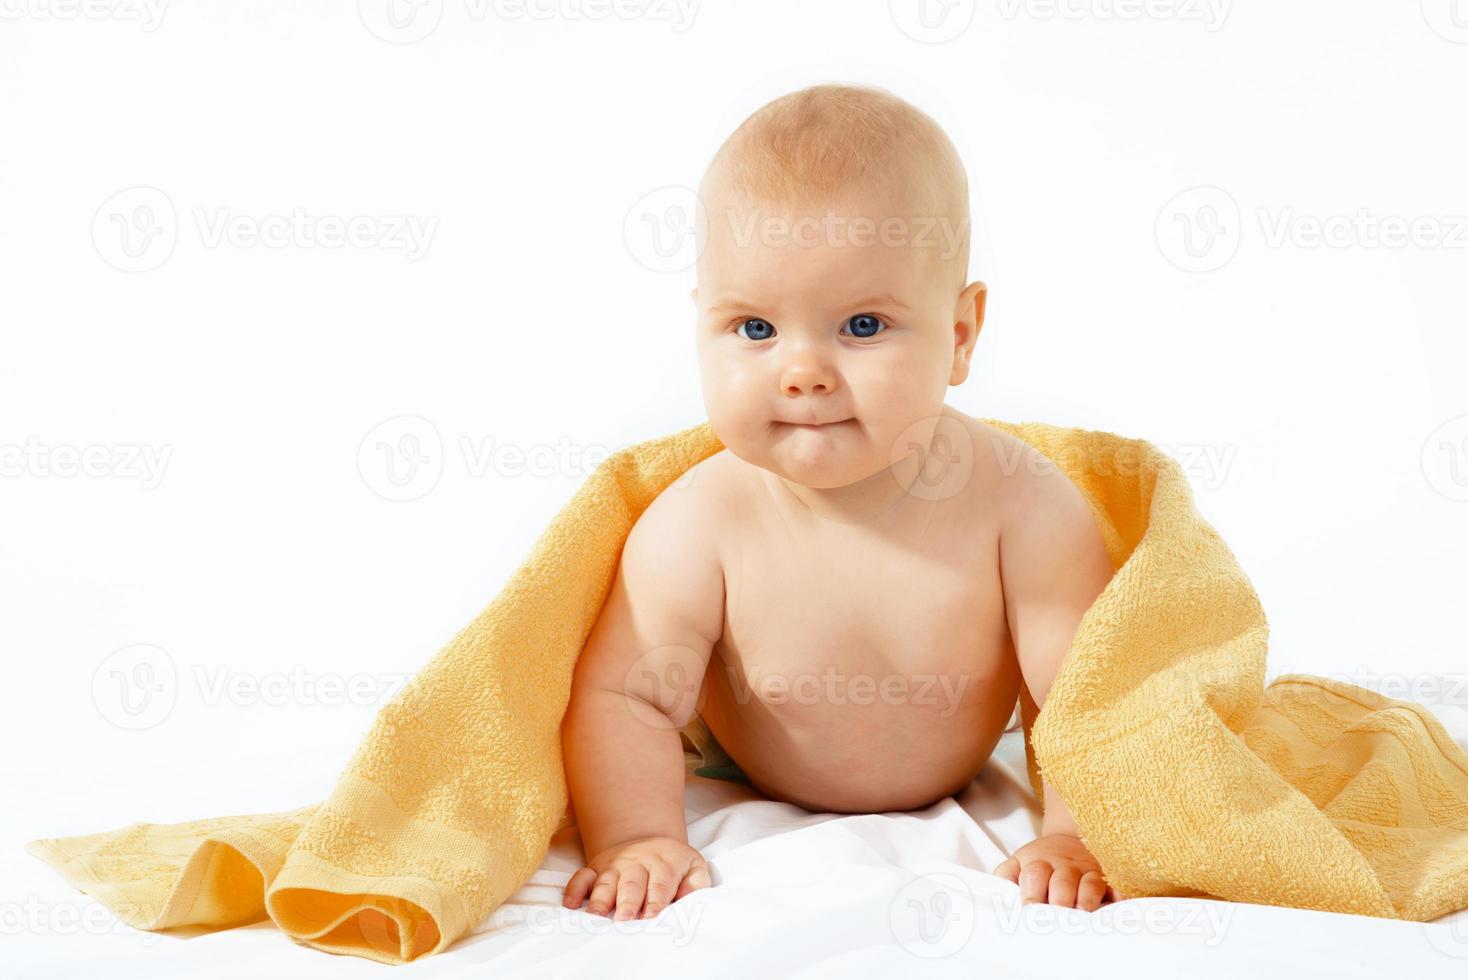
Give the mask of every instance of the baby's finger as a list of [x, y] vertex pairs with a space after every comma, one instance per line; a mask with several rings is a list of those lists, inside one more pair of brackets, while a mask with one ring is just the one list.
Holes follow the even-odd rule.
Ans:
[[693, 863], [689, 870], [680, 883], [674, 898], [675, 902], [694, 890], [711, 887], [711, 877], [707, 866], [702, 858], [698, 858]]
[[647, 885], [647, 869], [639, 864], [628, 867], [619, 880], [614, 920], [636, 919], [640, 913]]
[[591, 892], [587, 911], [592, 914], [601, 915], [607, 915], [616, 896], [619, 873], [614, 869], [609, 868], [601, 872]]
[[672, 899], [677, 887], [679, 880], [673, 869], [665, 863], [659, 862], [653, 866], [649, 876], [643, 918], [651, 918], [657, 915]]
[[1044, 902], [1048, 891], [1048, 883], [1053, 870], [1047, 861], [1036, 859], [1025, 865], [1021, 870], [1019, 882], [1022, 902]]
[[1100, 905], [1108, 889], [1104, 878], [1100, 871], [1090, 870], [1081, 877], [1078, 889], [1076, 908], [1088, 911], [1095, 911]]
[[1104, 900], [1109, 901], [1120, 901], [1125, 900], [1127, 896], [1124, 895], [1108, 884], [1106, 891]]
[[1018, 884], [1019, 867], [1020, 867], [1018, 860], [1014, 857], [1010, 857], [995, 868], [994, 874]]
[[573, 874], [569, 880], [564, 891], [563, 902], [566, 907], [575, 909], [580, 907], [597, 876], [595, 870], [589, 867], [582, 867]]
[[1064, 864], [1054, 870], [1049, 882], [1048, 895], [1048, 903], [1055, 905], [1069, 908], [1076, 906], [1077, 888], [1080, 876], [1078, 869]]

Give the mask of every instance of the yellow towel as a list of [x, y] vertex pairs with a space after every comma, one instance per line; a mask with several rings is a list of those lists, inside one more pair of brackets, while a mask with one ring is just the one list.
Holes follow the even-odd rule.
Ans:
[[[984, 420], [1036, 447], [1065, 471], [1090, 502], [1117, 574], [1088, 611], [1039, 718], [1027, 688], [1020, 695], [1031, 784], [1038, 792], [1042, 771], [1061, 795], [1111, 882], [1127, 896], [1192, 895], [1425, 921], [1468, 905], [1468, 758], [1427, 710], [1350, 685], [1303, 675], [1287, 675], [1263, 688], [1267, 624], [1257, 597], [1226, 545], [1196, 511], [1179, 465], [1148, 443], [1101, 432]], [[706, 423], [623, 449], [602, 463], [553, 521], [499, 595], [385, 706], [326, 801], [284, 813], [225, 817], [168, 825], [138, 823], [100, 834], [33, 841], [26, 848], [136, 928], [154, 930], [184, 925], [224, 929], [269, 917], [295, 941], [396, 965], [443, 949], [480, 922], [534, 871], [569, 811], [558, 736], [575, 661], [611, 586], [622, 545], [635, 520], [661, 489], [723, 446]]]

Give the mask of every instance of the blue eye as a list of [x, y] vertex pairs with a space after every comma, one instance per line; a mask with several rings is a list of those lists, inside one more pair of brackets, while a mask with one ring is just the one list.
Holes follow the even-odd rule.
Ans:
[[858, 314], [848, 320], [853, 336], [863, 339], [870, 338], [886, 327], [885, 323], [876, 316], [869, 314]]
[[743, 333], [739, 335], [751, 340], [764, 340], [773, 335], [774, 328], [767, 321], [757, 318], [744, 319], [735, 332], [747, 327], [759, 335], [753, 336]]

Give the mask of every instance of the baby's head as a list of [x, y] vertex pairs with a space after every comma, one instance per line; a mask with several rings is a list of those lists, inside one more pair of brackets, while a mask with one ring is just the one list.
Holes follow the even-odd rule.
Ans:
[[706, 410], [715, 433], [734, 455], [796, 483], [816, 489], [843, 487], [872, 476], [930, 441], [944, 407], [946, 387], [964, 382], [983, 317], [985, 286], [968, 282], [969, 224], [967, 182], [961, 160], [949, 139], [930, 117], [884, 89], [824, 83], [777, 98], [747, 118], [717, 151], [698, 189], [697, 345]]

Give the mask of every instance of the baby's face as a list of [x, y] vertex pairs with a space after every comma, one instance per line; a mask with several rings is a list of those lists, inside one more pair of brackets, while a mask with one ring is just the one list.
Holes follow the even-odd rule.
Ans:
[[703, 196], [707, 225], [698, 262], [697, 345], [706, 411], [715, 433], [734, 455], [804, 486], [823, 489], [847, 486], [885, 469], [931, 437], [949, 386], [963, 382], [982, 315], [982, 283], [964, 285], [952, 261], [954, 229], [923, 225], [900, 203], [864, 196], [797, 211], [748, 204], [711, 192]]

